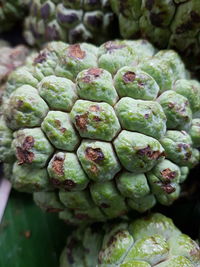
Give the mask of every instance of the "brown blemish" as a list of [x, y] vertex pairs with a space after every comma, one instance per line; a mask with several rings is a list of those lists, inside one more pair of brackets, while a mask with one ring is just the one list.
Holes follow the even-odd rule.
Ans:
[[75, 119], [76, 125], [79, 129], [83, 130], [87, 130], [88, 117], [88, 113], [86, 113], [82, 115], [76, 115]]
[[111, 41], [110, 41], [106, 43], [105, 42], [104, 47], [105, 47], [107, 51], [112, 52], [113, 50], [120, 49], [126, 47], [126, 45], [123, 45], [117, 44]]
[[92, 105], [89, 107], [89, 111], [96, 112], [101, 110], [99, 106], [97, 105]]
[[24, 234], [25, 238], [29, 239], [31, 236], [31, 231], [29, 230], [25, 231]]
[[169, 109], [170, 108], [174, 108], [175, 104], [171, 102], [169, 103], [168, 104]]
[[176, 191], [177, 190], [173, 187], [171, 186], [173, 185], [167, 184], [163, 184], [162, 187], [164, 191], [168, 194], [170, 194]]
[[34, 145], [35, 140], [34, 139], [32, 136], [27, 136], [24, 140], [23, 145], [22, 143], [22, 147], [17, 147], [17, 153], [16, 151], [18, 161], [18, 165], [21, 165], [25, 163], [32, 163], [32, 162], [34, 158], [34, 153], [30, 151], [29, 151]]
[[63, 211], [64, 209], [59, 208], [55, 208], [49, 207], [45, 210], [50, 213], [55, 213]]
[[142, 156], [147, 156], [147, 157], [152, 159], [156, 159], [160, 158], [160, 157], [165, 155], [165, 153], [164, 152], [156, 151], [152, 151], [152, 150], [149, 145], [145, 148], [141, 149], [140, 148], [137, 152], [138, 154]]
[[78, 213], [76, 213], [75, 216], [77, 219], [82, 220], [88, 220], [89, 218], [90, 217], [86, 214]]
[[69, 57], [75, 58], [77, 59], [81, 59], [85, 58], [86, 54], [86, 52], [82, 50], [81, 49], [80, 44], [73, 44], [75, 45], [70, 45], [68, 49], [69, 51]]
[[42, 62], [46, 61], [47, 55], [45, 52], [43, 52], [39, 53], [39, 54], [34, 60], [34, 64], [42, 63]]
[[103, 71], [102, 69], [96, 68], [92, 68], [87, 71], [87, 75], [82, 78], [82, 81], [86, 83], [89, 83], [99, 77]]
[[60, 176], [64, 175], [64, 169], [63, 165], [64, 163], [65, 157], [63, 157], [55, 156], [53, 160], [52, 167], [53, 171], [58, 175]]
[[133, 72], [130, 71], [126, 72], [123, 76], [123, 81], [126, 83], [130, 83], [134, 81], [136, 77], [136, 74]]
[[92, 165], [90, 169], [90, 170], [93, 174], [97, 174], [98, 173], [98, 169], [96, 165]]
[[54, 187], [59, 187], [61, 184], [60, 180], [55, 178], [50, 178], [50, 180]]
[[62, 133], [66, 132], [67, 129], [63, 127], [61, 127], [61, 122], [59, 120], [55, 120], [55, 123], [56, 125]]
[[175, 178], [176, 176], [176, 172], [175, 171], [171, 171], [171, 169], [169, 168], [168, 168], [164, 169], [164, 170], [160, 172], [162, 176], [166, 179], [170, 180]]
[[90, 161], [94, 161], [95, 163], [99, 163], [103, 161], [104, 159], [105, 158], [103, 153], [101, 149], [99, 148], [97, 148], [87, 147], [85, 151], [86, 158], [90, 160]]
[[69, 190], [73, 189], [76, 185], [77, 184], [73, 181], [69, 179], [66, 179], [63, 183], [64, 189]]
[[17, 103], [17, 108], [19, 108], [23, 106], [24, 102], [22, 100], [18, 100]]

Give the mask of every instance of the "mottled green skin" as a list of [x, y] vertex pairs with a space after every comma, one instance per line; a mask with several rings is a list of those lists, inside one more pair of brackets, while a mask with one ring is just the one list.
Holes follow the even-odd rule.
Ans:
[[64, 206], [59, 200], [58, 195], [54, 192], [46, 192], [40, 191], [42, 192], [35, 192], [33, 195], [33, 199], [38, 206], [40, 206], [43, 211], [48, 212], [59, 212], [63, 211], [65, 207]]
[[82, 137], [94, 139], [98, 139], [107, 141], [111, 141], [116, 135], [120, 129], [120, 125], [117, 116], [116, 116], [113, 108], [109, 104], [105, 103], [101, 103], [82, 100], [78, 100], [75, 104], [70, 114], [71, 119], [79, 133]]
[[49, 111], [49, 112], [43, 121], [41, 125], [41, 127], [45, 134], [46, 134], [50, 141], [56, 148], [69, 151], [72, 151], [78, 146], [80, 139], [73, 126], [67, 113], [59, 111]]
[[24, 192], [30, 192], [30, 193], [48, 190], [52, 190], [52, 188], [49, 182], [49, 180], [47, 172], [45, 168], [38, 169], [29, 167], [30, 166], [24, 166], [20, 165], [16, 162], [13, 167], [11, 179], [12, 184], [13, 188], [19, 191]]
[[23, 165], [24, 164], [32, 166], [30, 167], [40, 168], [45, 167], [46, 164], [48, 160], [54, 151], [53, 148], [43, 133], [40, 128], [32, 128], [28, 129], [25, 129], [16, 131], [13, 135], [14, 137], [12, 144], [13, 149], [14, 149], [17, 160], [19, 165]]
[[180, 192], [180, 188], [179, 184], [181, 176], [181, 172], [179, 167], [173, 163], [168, 160], [164, 160], [155, 166], [151, 171], [147, 173], [148, 181], [150, 185], [152, 193], [153, 193], [161, 204], [165, 205], [169, 205], [173, 203], [179, 196]]
[[135, 99], [150, 100], [155, 100], [159, 91], [159, 87], [155, 80], [149, 75], [146, 73], [140, 70], [133, 67], [124, 67], [120, 69], [119, 69], [114, 78], [114, 84], [117, 91], [120, 97], [131, 97]]
[[115, 150], [123, 166], [128, 170], [135, 173], [146, 172], [153, 168], [156, 164], [164, 158], [164, 150], [160, 143], [156, 139], [139, 133], [126, 131], [124, 129], [114, 141]]
[[118, 96], [114, 86], [113, 87], [113, 82], [111, 74], [107, 71], [103, 69], [99, 68], [90, 68], [79, 73], [76, 80], [77, 84], [77, 88], [79, 97], [85, 99], [91, 100], [93, 101], [106, 102], [111, 105], [115, 104], [118, 99]]
[[82, 169], [79, 162], [77, 157], [76, 154], [72, 153], [66, 153], [60, 152], [55, 154], [51, 160], [48, 165], [48, 173], [51, 181], [54, 186], [59, 188], [63, 188], [66, 190], [74, 191], [78, 190], [82, 190], [85, 189], [88, 183], [88, 178]]
[[20, 22], [24, 17], [26, 9], [27, 1], [29, 0], [1, 0], [0, 3], [1, 6], [0, 11], [0, 23], [1, 27], [0, 29], [0, 33], [10, 30], [15, 24]]
[[198, 117], [200, 116], [199, 108], [200, 106], [200, 87], [199, 82], [195, 81], [197, 80], [192, 80], [180, 79], [182, 80], [177, 80], [175, 84], [174, 83], [173, 91], [174, 89], [177, 93], [182, 95], [186, 97], [188, 100], [190, 104], [190, 107], [193, 113], [193, 118]]
[[169, 129], [188, 130], [190, 127], [192, 119], [192, 112], [190, 108], [190, 105], [187, 98], [171, 90], [165, 92], [157, 99], [158, 101], [162, 107], [167, 118], [167, 128]]
[[160, 140], [161, 143], [164, 148], [166, 153], [166, 157], [175, 163], [180, 165], [181, 166], [187, 166], [190, 168], [197, 164], [199, 160], [199, 154], [192, 146], [192, 141], [190, 135], [183, 131], [178, 131], [170, 130], [166, 133], [165, 137]]
[[33, 127], [40, 126], [42, 120], [46, 115], [48, 111], [48, 107], [46, 103], [38, 94], [37, 90], [34, 88], [27, 85], [23, 85], [25, 86], [20, 87], [15, 91], [12, 93], [7, 104], [6, 103], [5, 112], [5, 119], [7, 124], [11, 129], [16, 130], [22, 127]]
[[142, 36], [144, 38], [150, 41], [160, 49], [165, 49], [170, 48], [174, 49], [183, 55], [191, 68], [198, 68], [200, 63], [199, 59], [200, 51], [199, 44], [200, 34], [199, 30], [200, 22], [200, 4], [198, 0], [156, 0], [152, 1], [146, 0], [110, 0], [111, 6], [114, 13], [118, 16], [120, 32], [121, 36], [125, 39], [134, 39]]
[[194, 119], [193, 118], [192, 123], [189, 133], [192, 139], [193, 143], [194, 146], [196, 147], [200, 147], [200, 118], [196, 119]]
[[121, 169], [120, 164], [116, 156], [111, 144], [106, 142], [92, 141], [83, 141], [77, 151], [77, 155], [80, 162], [84, 170], [92, 181], [101, 182], [113, 179], [114, 177], [120, 170]]
[[[71, 45], [60, 42], [51, 42], [37, 54], [32, 55], [27, 61], [26, 65], [15, 70], [9, 77], [3, 97], [3, 115], [5, 122], [0, 120], [0, 138], [2, 146], [0, 160], [7, 164], [8, 177], [17, 177], [13, 181], [14, 187], [25, 192], [46, 191], [34, 196], [35, 202], [43, 208], [58, 211], [60, 218], [74, 225], [86, 224], [97, 221], [104, 221], [118, 217], [124, 217], [130, 211], [144, 212], [154, 207], [157, 202], [167, 205], [171, 204], [180, 195], [180, 185], [187, 177], [190, 168], [199, 163], [199, 153], [193, 144], [189, 134], [177, 131], [179, 127], [175, 127], [172, 136], [166, 122], [167, 113], [158, 102], [164, 90], [176, 94], [175, 86], [180, 79], [190, 81], [188, 74], [180, 58], [174, 51], [168, 50], [156, 52], [152, 45], [145, 40], [131, 41], [123, 41], [118, 40], [107, 42], [99, 47], [85, 43]], [[185, 95], [180, 92], [180, 97], [176, 99], [176, 105], [183, 98], [187, 100], [193, 116], [199, 112], [196, 103], [192, 109], [194, 90], [190, 87]], [[160, 176], [159, 171], [167, 171], [172, 168], [179, 169], [179, 175], [169, 181]], [[143, 65], [149, 65], [149, 71], [142, 71]], [[171, 120], [172, 125], [176, 125], [176, 115]], [[58, 210], [58, 203], [62, 203], [64, 210]], [[31, 177], [25, 177], [30, 168]], [[195, 81], [195, 88], [199, 86], [199, 82]], [[13, 154], [13, 162], [9, 158]], [[33, 169], [37, 175], [33, 176]], [[41, 174], [45, 171], [43, 179]]]
[[131, 131], [136, 131], [153, 137], [159, 139], [165, 135], [166, 129], [166, 117], [161, 106], [156, 102], [151, 101], [135, 100], [131, 98], [127, 97], [122, 97], [115, 107], [115, 110], [119, 119], [123, 129]]
[[110, 9], [109, 2], [108, 0], [92, 1], [72, 1], [66, 0], [56, 1], [58, 0], [45, 1], [31, 0], [29, 7], [29, 14], [25, 22], [25, 37], [29, 45], [41, 45], [45, 42], [55, 40], [59, 40], [66, 41], [70, 43], [85, 41], [99, 43], [101, 43], [109, 38], [114, 37], [117, 30], [112, 30], [116, 26], [114, 23], [114, 15]]
[[71, 81], [67, 79], [59, 77], [54, 76], [52, 75], [53, 76], [48, 76], [42, 79], [40, 83], [38, 88], [40, 96], [48, 103], [49, 107], [55, 110], [57, 110], [70, 111], [74, 104], [77, 99], [76, 89], [75, 84]]
[[4, 119], [2, 115], [0, 115], [0, 162], [4, 160], [4, 161], [9, 162], [13, 160], [14, 158], [14, 153], [11, 147], [12, 139], [13, 139], [12, 132], [7, 126]]
[[[197, 243], [188, 236], [181, 233], [176, 227], [170, 219], [161, 214], [157, 213], [144, 218], [133, 221], [127, 221], [103, 225], [104, 226], [93, 226], [80, 229], [68, 237], [66, 246], [60, 258], [60, 267], [81, 266], [85, 267], [100, 266], [105, 267], [109, 266], [130, 267], [149, 267], [153, 266], [166, 267], [198, 267], [200, 260], [200, 249]], [[91, 252], [94, 252], [93, 257], [91, 257]]]

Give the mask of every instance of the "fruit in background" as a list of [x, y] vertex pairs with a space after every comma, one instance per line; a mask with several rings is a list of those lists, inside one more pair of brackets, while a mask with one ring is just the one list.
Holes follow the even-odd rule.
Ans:
[[22, 21], [22, 20], [25, 16], [26, 8], [29, 0], [0, 0], [0, 25], [1, 25], [0, 29], [0, 33], [7, 31], [13, 27], [18, 21]]
[[156, 0], [152, 1], [148, 0], [110, 0], [111, 5], [114, 12], [118, 17], [121, 36], [126, 39], [129, 39], [141, 37], [146, 38], [160, 49], [167, 48], [173, 48], [187, 58], [188, 66], [200, 72], [200, 4], [199, 0]]
[[36, 202], [45, 210], [60, 212], [60, 217], [69, 222], [76, 224], [84, 222], [102, 221], [124, 215], [131, 210], [144, 212], [151, 208], [158, 202], [164, 205], [171, 205], [179, 196], [182, 182], [186, 179], [190, 169], [199, 163], [199, 152], [193, 142], [189, 132], [194, 132], [192, 120], [199, 116], [200, 108], [200, 84], [196, 81], [189, 79], [189, 75], [177, 53], [171, 50], [157, 52], [149, 42], [142, 40], [136, 41], [110, 41], [98, 47], [85, 43], [71, 45], [60, 42], [52, 42], [25, 66], [18, 69], [10, 75], [4, 95], [4, 119], [1, 123], [0, 140], [6, 140], [5, 145], [1, 145], [2, 151], [0, 159], [6, 163], [6, 173], [10, 174], [13, 187], [20, 191], [35, 192], [34, 197]]
[[110, 223], [103, 225], [95, 225], [85, 228], [81, 228], [68, 237], [67, 244], [62, 253], [60, 259], [60, 267], [79, 266], [89, 267], [96, 266], [112, 266], [129, 267], [133, 266], [144, 267], [149, 267], [153, 266], [162, 267], [181, 267], [185, 266], [192, 267], [198, 267], [200, 263], [200, 249], [197, 243], [188, 236], [184, 234], [173, 224], [172, 220], [159, 213], [158, 213], [133, 221], [124, 221], [116, 223]]
[[84, 1], [76, 0], [75, 1], [63, 0], [58, 1], [56, 0], [47, 1], [37, 0], [30, 0], [30, 12], [25, 22], [25, 40], [31, 45], [42, 45], [48, 41], [57, 40], [65, 41], [71, 43], [85, 41], [92, 42], [98, 44], [103, 42], [115, 36], [115, 31], [117, 31], [117, 23], [115, 24], [114, 15], [110, 8], [109, 1], [107, 0]]

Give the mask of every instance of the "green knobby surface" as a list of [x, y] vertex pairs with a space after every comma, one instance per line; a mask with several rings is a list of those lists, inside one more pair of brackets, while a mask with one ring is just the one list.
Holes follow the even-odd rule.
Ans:
[[56, 215], [42, 212], [34, 203], [31, 195], [23, 194], [12, 192], [6, 209], [2, 223], [0, 225], [0, 266], [9, 267], [34, 267], [39, 266], [57, 267], [59, 263], [59, 255], [64, 244], [69, 230], [62, 221], [59, 220]]

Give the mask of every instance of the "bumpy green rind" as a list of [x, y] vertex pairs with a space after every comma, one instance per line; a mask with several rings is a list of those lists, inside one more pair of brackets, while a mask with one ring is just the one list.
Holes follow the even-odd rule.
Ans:
[[[51, 42], [38, 54], [29, 58], [25, 66], [19, 68], [10, 74], [3, 97], [3, 117], [0, 121], [1, 160], [10, 165], [10, 174], [13, 187], [21, 191], [30, 192], [37, 192], [34, 196], [36, 203], [46, 210], [59, 212], [59, 216], [67, 222], [74, 224], [83, 224], [125, 216], [130, 211], [144, 212], [150, 209], [158, 202], [164, 205], [170, 205], [180, 196], [181, 183], [186, 179], [190, 169], [199, 163], [198, 138], [198, 115], [200, 111], [198, 99], [193, 96], [198, 93], [199, 83], [187, 78], [187, 71], [176, 52], [169, 50], [157, 52], [146, 40], [124, 41], [117, 40], [105, 43], [99, 47], [86, 43], [70, 45], [62, 42]], [[62, 210], [57, 208], [63, 206]]]
[[197, 243], [188, 236], [181, 233], [176, 227], [170, 219], [161, 214], [157, 213], [147, 217], [133, 221], [127, 221], [102, 225], [101, 226], [97, 224], [90, 227], [84, 228], [84, 227], [75, 232], [67, 239], [67, 243], [60, 257], [60, 267], [81, 266], [86, 267], [99, 266], [140, 267], [150, 267], [152, 266], [167, 267], [171, 266], [176, 267], [198, 267], [200, 263], [200, 249]]
[[25, 38], [30, 45], [41, 45], [47, 41], [60, 40], [72, 43], [84, 41], [92, 42], [97, 44], [105, 41], [112, 37], [114, 37], [118, 30], [115, 23], [115, 17], [109, 5], [109, 0], [91, 1], [75, 1], [63, 0], [59, 1], [55, 0], [48, 1], [36, 0], [31, 0], [29, 6], [29, 14], [25, 22], [25, 29], [24, 34]]

